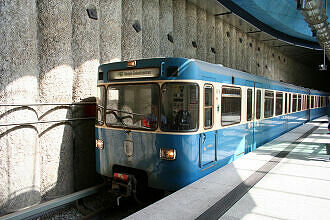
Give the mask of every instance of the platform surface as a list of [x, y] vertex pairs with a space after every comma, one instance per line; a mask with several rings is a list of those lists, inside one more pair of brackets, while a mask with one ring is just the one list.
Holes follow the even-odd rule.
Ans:
[[226, 219], [230, 220], [237, 219], [330, 219], [330, 161], [326, 151], [326, 145], [330, 143], [330, 135], [327, 130], [327, 117], [324, 116], [301, 126], [279, 137], [220, 169], [178, 191], [128, 217], [127, 219]]

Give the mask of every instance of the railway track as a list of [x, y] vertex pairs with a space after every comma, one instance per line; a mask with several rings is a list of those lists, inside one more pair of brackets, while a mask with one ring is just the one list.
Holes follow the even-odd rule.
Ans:
[[0, 220], [11, 220], [32, 219], [36, 219], [40, 220], [45, 219], [80, 219], [84, 220], [103, 219], [122, 219], [140, 210], [161, 198], [162, 197], [158, 197], [143, 203], [138, 203], [131, 197], [118, 199], [116, 195], [107, 192], [106, 188], [106, 184], [101, 184], [96, 186], [95, 186], [52, 200], [12, 213], [8, 214], [4, 216], [0, 216]]

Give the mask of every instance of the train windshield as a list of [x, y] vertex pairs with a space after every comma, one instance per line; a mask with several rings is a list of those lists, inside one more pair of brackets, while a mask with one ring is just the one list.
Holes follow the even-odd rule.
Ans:
[[154, 84], [131, 84], [113, 85], [109, 86], [107, 90], [106, 113], [106, 123], [108, 126], [138, 129], [156, 130], [158, 125], [159, 99], [159, 85], [152, 83]]
[[164, 83], [161, 89], [162, 96], [161, 101], [161, 117], [160, 124], [161, 130], [166, 131], [196, 131], [198, 128], [199, 102], [199, 89], [198, 84], [194, 83]]

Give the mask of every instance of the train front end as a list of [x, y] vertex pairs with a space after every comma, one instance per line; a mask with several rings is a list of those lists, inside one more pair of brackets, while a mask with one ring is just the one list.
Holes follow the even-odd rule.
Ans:
[[198, 167], [199, 137], [197, 133], [199, 121], [199, 85], [191, 80], [177, 80], [170, 79], [168, 72], [173, 70], [173, 66], [181, 66], [186, 60], [174, 60], [167, 62], [163, 59], [156, 59], [152, 61], [148, 60], [138, 61], [134, 63], [126, 62], [102, 65], [100, 69], [98, 85], [97, 104], [96, 147], [96, 162], [97, 172], [111, 181], [113, 190], [117, 191], [120, 195], [129, 196], [137, 192], [152, 188], [167, 191], [174, 191], [196, 180], [198, 176], [195, 171]]

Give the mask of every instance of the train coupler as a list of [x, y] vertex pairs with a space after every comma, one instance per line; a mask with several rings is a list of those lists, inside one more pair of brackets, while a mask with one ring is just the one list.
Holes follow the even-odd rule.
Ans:
[[112, 187], [111, 191], [116, 194], [122, 197], [128, 197], [134, 195], [136, 191], [136, 186], [137, 182], [135, 177], [133, 175], [129, 175], [120, 173], [114, 173], [112, 183]]

